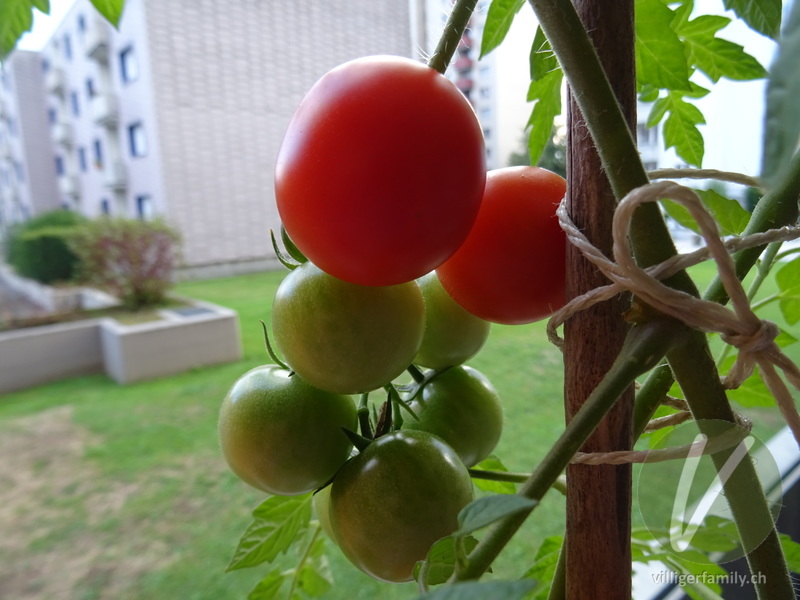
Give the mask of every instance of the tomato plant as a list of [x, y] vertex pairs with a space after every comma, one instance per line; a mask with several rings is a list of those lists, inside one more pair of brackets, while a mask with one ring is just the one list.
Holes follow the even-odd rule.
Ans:
[[378, 438], [343, 466], [332, 483], [330, 494], [330, 515], [335, 537], [344, 554], [359, 568], [373, 577], [386, 581], [399, 582], [411, 580], [414, 565], [425, 557], [430, 547], [435, 541], [452, 533], [458, 528], [457, 517], [460, 510], [472, 500], [473, 488], [467, 469], [451, 448], [427, 431], [394, 431]]
[[436, 270], [442, 284], [455, 301], [471, 313], [488, 321], [506, 324], [529, 323], [546, 317], [564, 304], [566, 239], [555, 215], [557, 205], [565, 195], [566, 181], [555, 173], [536, 167], [510, 167], [490, 171], [487, 176], [484, 198], [474, 226], [466, 240], [456, 253]]
[[223, 401], [218, 422], [218, 432], [222, 452], [230, 468], [245, 482], [256, 488], [272, 494], [295, 495], [309, 492], [325, 484], [348, 458], [352, 445], [342, 431], [341, 427], [354, 428], [356, 423], [356, 410], [352, 398], [319, 390], [277, 365], [266, 365], [249, 370], [236, 381]]
[[419, 62], [399, 57], [381, 56], [355, 59], [329, 71], [311, 88], [295, 112], [280, 148], [275, 169], [275, 193], [279, 213], [289, 235], [305, 256], [325, 271], [348, 282], [366, 285], [391, 285], [413, 280], [436, 268], [460, 246], [472, 226], [480, 204], [485, 178], [485, 163], [482, 131], [470, 103], [448, 79]]
[[381, 387], [402, 373], [410, 364], [420, 345], [424, 327], [424, 304], [418, 285], [413, 281], [392, 286], [372, 287], [349, 283], [327, 274], [308, 261], [289, 273], [279, 287], [273, 302], [272, 325], [277, 347], [290, 367], [308, 382], [322, 389], [338, 393], [362, 393]]
[[485, 458], [493, 451], [501, 436], [503, 425], [503, 410], [499, 396], [489, 380], [481, 373], [467, 365], [448, 369], [438, 374], [425, 384], [418, 397], [410, 406], [419, 419], [408, 419], [403, 426], [407, 428], [427, 431], [438, 436], [450, 445], [469, 468]]
[[490, 334], [490, 323], [471, 314], [454, 301], [442, 286], [435, 271], [418, 280], [425, 304], [425, 330], [422, 343], [413, 362], [421, 366], [436, 369], [441, 369], [462, 364], [478, 353]]

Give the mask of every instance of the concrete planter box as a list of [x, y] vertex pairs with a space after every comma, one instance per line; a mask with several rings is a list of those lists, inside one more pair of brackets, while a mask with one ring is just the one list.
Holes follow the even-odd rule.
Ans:
[[127, 326], [109, 318], [97, 319], [23, 329], [0, 333], [0, 393], [24, 388], [78, 375], [104, 372], [118, 383], [125, 384], [179, 373], [195, 367], [235, 361], [242, 357], [238, 317], [234, 311], [208, 303], [193, 302], [191, 306], [179, 309], [160, 310], [161, 320]]

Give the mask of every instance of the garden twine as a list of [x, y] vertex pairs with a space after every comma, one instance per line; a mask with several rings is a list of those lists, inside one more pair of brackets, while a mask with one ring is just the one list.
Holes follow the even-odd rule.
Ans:
[[[780, 331], [775, 324], [758, 318], [752, 311], [746, 293], [736, 275], [731, 253], [743, 249], [800, 237], [800, 228], [785, 227], [758, 234], [722, 241], [716, 222], [703, 205], [698, 195], [691, 189], [669, 181], [648, 184], [634, 190], [618, 203], [612, 226], [614, 262], [594, 247], [569, 218], [563, 200], [557, 211], [560, 223], [571, 243], [610, 280], [611, 284], [597, 288], [572, 300], [552, 316], [548, 325], [548, 336], [553, 343], [562, 348], [564, 342], [557, 334], [558, 327], [574, 314], [595, 304], [627, 291], [657, 310], [701, 331], [719, 333], [724, 341], [739, 350], [736, 361], [723, 382], [728, 389], [739, 387], [757, 366], [765, 384], [774, 397], [796, 440], [800, 446], [800, 419], [790, 391], [778, 372], [779, 368], [794, 388], [800, 390], [800, 370], [780, 349], [774, 341]], [[654, 267], [642, 269], [635, 263], [628, 239], [628, 233], [633, 213], [639, 205], [666, 198], [685, 206], [695, 220], [707, 246], [690, 254], [678, 255]], [[732, 310], [720, 304], [704, 300], [665, 285], [658, 281], [710, 257], [717, 263], [720, 279], [731, 301]], [[587, 464], [619, 464], [659, 460], [653, 452], [578, 453], [572, 461]], [[654, 451], [664, 456], [661, 460], [687, 456], [687, 448]], [[703, 444], [705, 454], [713, 446]]]

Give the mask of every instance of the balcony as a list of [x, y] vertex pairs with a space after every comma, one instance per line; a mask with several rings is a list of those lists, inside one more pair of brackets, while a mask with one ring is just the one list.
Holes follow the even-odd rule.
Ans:
[[98, 19], [91, 19], [85, 35], [85, 49], [87, 57], [102, 64], [108, 64], [109, 48], [109, 32], [108, 27], [105, 23]]
[[466, 54], [463, 54], [459, 56], [454, 65], [457, 71], [461, 73], [468, 71], [472, 68], [474, 63], [472, 59]]
[[110, 161], [107, 166], [104, 173], [104, 183], [105, 187], [113, 191], [123, 191], [127, 188], [128, 182], [127, 168], [123, 162], [119, 161]]
[[63, 122], [54, 123], [52, 130], [52, 137], [55, 144], [61, 146], [68, 148], [72, 148], [74, 141], [74, 131], [72, 125], [69, 123]]
[[64, 175], [58, 179], [58, 188], [60, 193], [73, 199], [77, 198], [80, 194], [79, 181], [76, 175]]
[[471, 91], [474, 85], [474, 81], [467, 77], [460, 77], [456, 82], [456, 87], [461, 91], [465, 93]]
[[94, 123], [99, 126], [112, 129], [117, 126], [119, 118], [119, 104], [116, 95], [110, 94], [102, 94], [94, 97], [91, 101], [91, 113]]
[[0, 140], [0, 162], [9, 159], [13, 158], [13, 153], [10, 142], [5, 137]]
[[47, 92], [55, 95], [62, 96], [64, 95], [66, 87], [66, 79], [64, 71], [61, 68], [53, 67], [47, 71], [45, 78], [45, 87]]
[[9, 116], [8, 110], [5, 103], [0, 99], [0, 121], [2, 121], [8, 118]]

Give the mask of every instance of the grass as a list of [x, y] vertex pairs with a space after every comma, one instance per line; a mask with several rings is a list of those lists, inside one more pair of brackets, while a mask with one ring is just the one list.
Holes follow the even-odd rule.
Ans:
[[[0, 396], [0, 450], [14, 461], [0, 475], [12, 480], [11, 492], [0, 492], [0, 529], [4, 529], [4, 541], [0, 541], [0, 598], [133, 598], [242, 599], [268, 568], [223, 572], [253, 509], [264, 497], [237, 480], [222, 462], [216, 439], [216, 413], [229, 386], [245, 371], [267, 361], [259, 319], [269, 320], [271, 300], [283, 273], [267, 273], [178, 285], [177, 293], [234, 308], [240, 316], [244, 355], [238, 363], [194, 370], [178, 376], [121, 387], [102, 376], [83, 377]], [[563, 429], [561, 356], [544, 336], [544, 323], [518, 327], [494, 326], [486, 348], [470, 363], [491, 378], [503, 398], [507, 418], [504, 435], [496, 452], [510, 470], [531, 471]], [[563, 497], [551, 492], [494, 568], [497, 576], [516, 577], [525, 572], [542, 537], [563, 531]], [[334, 550], [330, 552], [336, 586], [326, 598], [414, 598], [415, 585], [385, 586], [361, 574]], [[756, 423], [765, 436], [781, 423], [763, 410]], [[710, 271], [699, 271], [701, 279], [708, 279]], [[777, 315], [777, 307], [770, 305], [771, 316]]]

